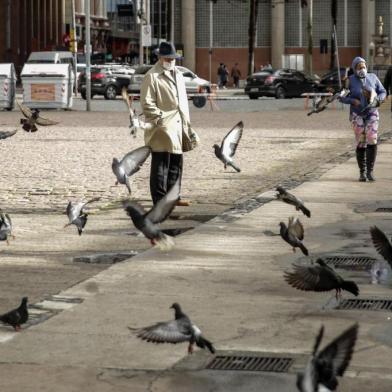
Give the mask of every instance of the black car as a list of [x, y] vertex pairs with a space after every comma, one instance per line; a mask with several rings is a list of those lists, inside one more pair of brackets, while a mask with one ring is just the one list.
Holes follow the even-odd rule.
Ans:
[[[116, 99], [116, 95], [120, 95], [123, 87], [128, 87], [130, 80], [130, 75], [115, 74], [111, 68], [107, 67], [91, 67], [91, 98], [95, 95], [103, 95], [107, 99]], [[78, 91], [80, 92], [83, 99], [86, 99], [86, 81], [85, 72], [82, 72], [79, 77], [78, 86]]]
[[[319, 83], [319, 88], [318, 86], [319, 91], [326, 91], [334, 93], [335, 93], [341, 90], [340, 89], [338, 77], [338, 71], [339, 70], [335, 69], [331, 71], [322, 76]], [[351, 68], [340, 67], [340, 75], [342, 83], [342, 87], [344, 87], [344, 80], [353, 73]]]
[[317, 82], [299, 71], [291, 69], [280, 69], [278, 70], [263, 70], [253, 74], [247, 78], [247, 83], [245, 88], [245, 92], [249, 97], [251, 99], [256, 99], [263, 96], [274, 97], [278, 99], [282, 99], [288, 97], [300, 97], [302, 93], [317, 91]]

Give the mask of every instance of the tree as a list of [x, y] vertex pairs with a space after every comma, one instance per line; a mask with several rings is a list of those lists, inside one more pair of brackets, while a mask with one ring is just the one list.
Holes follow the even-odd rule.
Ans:
[[336, 39], [335, 30], [336, 32], [337, 18], [337, 0], [331, 0], [331, 17], [332, 21], [331, 48], [330, 69], [332, 69], [335, 67], [336, 53], [337, 44]]
[[249, 0], [250, 2], [249, 24], [248, 31], [248, 75], [252, 74], [254, 70], [254, 53], [255, 43], [257, 24], [258, 4], [258, 0]]

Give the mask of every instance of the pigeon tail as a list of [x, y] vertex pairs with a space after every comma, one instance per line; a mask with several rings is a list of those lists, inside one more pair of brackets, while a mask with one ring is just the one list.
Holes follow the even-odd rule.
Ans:
[[241, 169], [232, 162], [229, 162], [228, 165], [235, 169], [237, 172], [241, 172]]
[[301, 243], [300, 242], [299, 247], [304, 255], [308, 256], [309, 254], [309, 253], [306, 247]]
[[353, 295], [358, 296], [359, 292], [359, 289], [357, 285], [354, 281], [343, 281], [341, 285], [341, 287], [342, 289], [347, 291], [353, 294]]
[[206, 339], [202, 336], [200, 336], [197, 340], [196, 342], [197, 346], [204, 349], [206, 348], [213, 354], [215, 353], [215, 349], [213, 345], [210, 341]]
[[174, 246], [174, 241], [172, 237], [162, 233], [162, 235], [158, 238], [154, 239], [154, 244], [162, 251], [167, 251], [171, 250]]
[[311, 217], [311, 213], [310, 210], [305, 207], [305, 206], [302, 205], [299, 207], [300, 209], [303, 213], [305, 215], [310, 218]]

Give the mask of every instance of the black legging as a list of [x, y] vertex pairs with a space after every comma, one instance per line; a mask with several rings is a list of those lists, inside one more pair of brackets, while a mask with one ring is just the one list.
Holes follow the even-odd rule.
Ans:
[[153, 203], [156, 204], [171, 188], [174, 185], [179, 177], [181, 186], [182, 169], [183, 161], [182, 154], [174, 154], [166, 152], [152, 152], [150, 179], [150, 191]]

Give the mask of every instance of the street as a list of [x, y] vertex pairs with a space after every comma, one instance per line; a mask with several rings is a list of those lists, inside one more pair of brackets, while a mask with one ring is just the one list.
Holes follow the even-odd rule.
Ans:
[[[179, 244], [169, 255], [150, 249], [150, 243], [138, 233], [121, 207], [121, 200], [127, 197], [126, 187], [116, 186], [111, 167], [112, 159], [144, 144], [141, 133], [134, 139], [129, 135], [127, 110], [122, 100], [108, 101], [99, 98], [92, 100], [92, 113], [84, 113], [85, 101], [77, 98], [72, 111], [44, 111], [42, 115], [60, 122], [58, 126], [42, 127], [35, 133], [18, 132], [14, 137], [0, 142], [0, 153], [4, 167], [1, 173], [0, 208], [12, 216], [15, 238], [9, 245], [0, 243], [0, 312], [14, 306], [24, 294], [32, 305], [59, 297], [80, 298], [83, 303], [73, 302], [59, 310], [43, 306], [49, 319], [40, 318], [40, 306], [32, 308], [33, 324], [17, 335], [5, 327], [0, 327], [0, 352], [3, 358], [0, 367], [0, 386], [17, 392], [31, 384], [31, 390], [83, 391], [183, 391], [228, 390], [257, 390], [284, 391], [294, 390], [294, 377], [250, 376], [219, 375], [211, 385], [212, 373], [193, 372], [198, 360], [204, 362], [209, 354], [197, 352], [195, 363], [179, 362], [185, 357], [186, 346], [154, 346], [131, 338], [126, 325], [138, 326], [173, 317], [168, 307], [175, 301], [182, 302], [221, 350], [287, 352], [303, 355], [310, 352], [322, 316], [328, 322], [328, 340], [346, 326], [338, 316], [320, 315], [317, 299], [285, 286], [284, 293], [278, 294], [277, 287], [282, 286], [281, 271], [290, 265], [291, 249], [277, 238], [263, 232], [278, 232], [279, 211], [283, 211], [284, 221], [295, 208], [274, 203], [264, 206], [260, 194], [271, 192], [279, 183], [290, 188], [300, 186], [301, 198], [311, 197], [316, 219], [302, 220], [315, 231], [309, 234], [310, 252], [324, 252], [335, 249], [332, 244], [347, 245], [347, 239], [338, 237], [339, 230], [355, 230], [355, 224], [347, 223], [358, 221], [362, 239], [366, 236], [367, 222], [354, 214], [348, 204], [351, 197], [341, 190], [348, 182], [356, 204], [378, 198], [370, 190], [371, 184], [363, 184], [365, 191], [357, 184], [357, 169], [351, 159], [349, 169], [339, 168], [354, 154], [354, 143], [347, 110], [338, 106], [308, 118], [302, 100], [244, 99], [218, 100], [219, 111], [191, 107], [192, 124], [201, 138], [201, 146], [186, 155], [181, 196], [192, 201], [191, 207], [178, 207], [162, 227], [173, 231]], [[214, 156], [212, 145], [219, 142], [240, 119], [244, 122], [244, 133], [235, 157], [242, 173], [227, 169]], [[100, 201], [91, 205], [92, 210], [84, 234], [79, 237], [74, 226], [62, 228], [67, 221], [65, 209], [69, 200], [88, 199], [100, 196]], [[148, 208], [152, 205], [149, 194], [149, 165], [149, 161], [131, 179], [132, 196]], [[376, 353], [386, 355], [375, 370], [364, 364], [363, 391], [375, 390], [371, 379], [385, 370], [391, 350], [384, 347]], [[13, 130], [22, 115], [15, 110], [0, 113], [1, 130]], [[380, 135], [387, 137], [392, 130], [390, 113], [386, 108], [381, 111]], [[350, 376], [343, 381], [344, 392], [358, 390], [359, 380]], [[390, 167], [390, 142], [386, 142], [380, 167]], [[374, 187], [390, 188], [390, 178], [383, 175]], [[388, 292], [390, 287], [372, 286], [364, 282], [367, 291]], [[379, 391], [390, 390], [387, 377], [381, 377]], [[28, 374], [26, 380], [9, 382], [20, 371]], [[325, 201], [316, 183], [324, 177]], [[359, 316], [366, 331], [370, 329], [364, 316]], [[194, 382], [192, 390], [183, 380], [187, 377]], [[38, 371], [43, 378], [30, 379]], [[94, 319], [99, 308], [102, 319]], [[324, 232], [329, 225], [334, 234]], [[302, 302], [310, 299], [310, 308]], [[385, 319], [383, 312], [375, 318]], [[365, 353], [358, 358], [366, 362]]]

